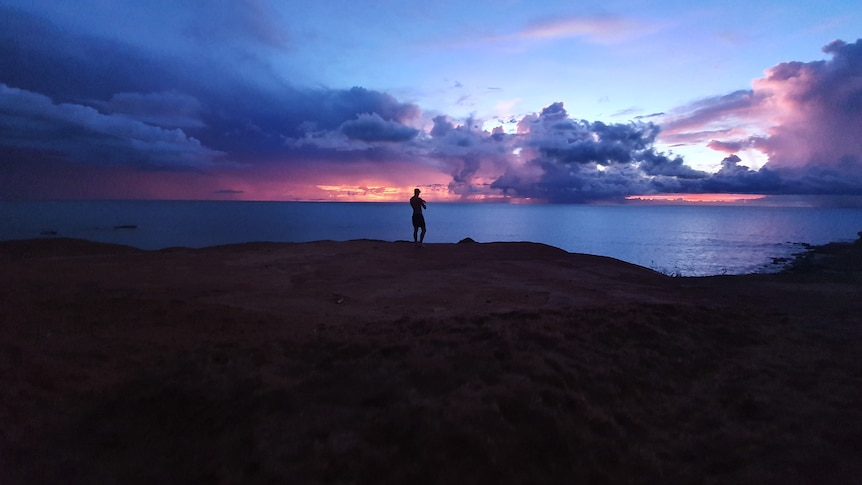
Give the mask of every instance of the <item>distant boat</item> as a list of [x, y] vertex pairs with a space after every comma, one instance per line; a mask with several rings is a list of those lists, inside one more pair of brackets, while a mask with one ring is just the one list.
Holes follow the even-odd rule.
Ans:
[[115, 226], [114, 229], [137, 229], [138, 226], [136, 225], [117, 225], [119, 226]]

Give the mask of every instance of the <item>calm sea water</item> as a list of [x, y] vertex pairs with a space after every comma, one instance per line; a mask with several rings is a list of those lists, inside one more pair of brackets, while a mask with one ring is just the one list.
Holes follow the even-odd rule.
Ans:
[[[556, 246], [567, 251], [609, 256], [667, 273], [696, 276], [771, 271], [773, 258], [784, 258], [802, 250], [801, 243], [814, 244], [855, 240], [862, 227], [862, 209], [761, 207], [532, 205], [430, 203], [425, 215], [428, 226], [427, 243], [452, 243], [468, 237], [480, 242], [505, 241], [534, 241]], [[413, 239], [408, 203], [316, 203], [282, 202], [147, 201], [64, 201], [60, 202], [0, 202], [0, 240], [59, 236], [123, 244], [145, 249], [157, 249], [174, 246], [197, 247], [255, 241], [298, 242], [321, 240], [377, 239], [391, 241]], [[121, 229], [117, 226], [137, 226], [133, 229]]]

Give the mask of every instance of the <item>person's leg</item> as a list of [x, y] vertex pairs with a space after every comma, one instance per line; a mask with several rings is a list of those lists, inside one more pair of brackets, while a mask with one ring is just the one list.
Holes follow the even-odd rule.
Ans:
[[417, 235], [419, 227], [414, 225], [413, 234], [414, 243], [418, 243]]
[[421, 233], [419, 241], [420, 246], [421, 245], [424, 243], [424, 239], [426, 232], [426, 228], [423, 226], [421, 229]]

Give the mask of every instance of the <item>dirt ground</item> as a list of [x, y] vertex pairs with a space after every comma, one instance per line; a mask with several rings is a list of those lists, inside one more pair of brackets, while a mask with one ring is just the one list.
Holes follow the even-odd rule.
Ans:
[[67, 239], [0, 242], [0, 483], [416, 483], [621, 483], [862, 484], [862, 268], [858, 267], [862, 245], [842, 245], [812, 255], [784, 274], [677, 278], [604, 257], [575, 254], [533, 243], [432, 244], [420, 249], [407, 242], [358, 241], [244, 245], [152, 251]]

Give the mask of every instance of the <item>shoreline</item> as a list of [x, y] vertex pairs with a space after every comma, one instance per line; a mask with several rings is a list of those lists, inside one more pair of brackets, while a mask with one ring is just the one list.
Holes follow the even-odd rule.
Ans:
[[[783, 258], [802, 250], [801, 242], [817, 244], [854, 238], [859, 229], [859, 211], [831, 209], [700, 207], [647, 207], [643, 209], [582, 205], [562, 206], [541, 206], [469, 204], [429, 212], [429, 242], [454, 243], [468, 236], [482, 242], [511, 240], [543, 242], [573, 252], [605, 255], [679, 276], [738, 274], [771, 271], [772, 258]], [[177, 205], [159, 202], [155, 205], [84, 204], [37, 207], [8, 214], [13, 223], [4, 233], [7, 237], [24, 238], [38, 237], [40, 232], [130, 245], [152, 251], [167, 246], [201, 247], [250, 241], [280, 241], [347, 240], [369, 238], [391, 241], [409, 238], [412, 230], [402, 204], [361, 204], [340, 208], [325, 204], [312, 210], [287, 203], [261, 207], [237, 205], [225, 210], [195, 203]], [[138, 226], [134, 229], [117, 229], [122, 226]], [[758, 230], [747, 233], [748, 224]], [[526, 226], [516, 221], [532, 221]]]
[[852, 242], [833, 242], [821, 245], [805, 245], [805, 251], [793, 255], [786, 268], [781, 272], [800, 273], [810, 273], [819, 271], [842, 272], [862, 272], [862, 231], [859, 231], [858, 239]]
[[[699, 276], [676, 275], [676, 273], [631, 263], [627, 263], [655, 271], [669, 276], [689, 278], [707, 278], [717, 276], [740, 276], [766, 274], [811, 273], [820, 271], [841, 272], [855, 272], [862, 271], [862, 230], [855, 241], [830, 242], [818, 245], [803, 243], [795, 243], [804, 249], [787, 257], [773, 258], [772, 262], [763, 266], [763, 271], [738, 274], [722, 274]], [[44, 251], [54, 251], [56, 246], [64, 249], [89, 247], [107, 251], [112, 247], [117, 251], [165, 252], [186, 250], [195, 251], [258, 245], [294, 245], [324, 243], [348, 243], [360, 241], [368, 241], [400, 244], [409, 243], [408, 240], [387, 241], [374, 239], [324, 240], [301, 242], [258, 242], [254, 241], [214, 245], [195, 248], [180, 246], [155, 249], [144, 249], [122, 244], [69, 237], [59, 236], [52, 234], [51, 237], [38, 237], [0, 241], [0, 253], [21, 254]], [[606, 256], [570, 252], [552, 245], [527, 241], [515, 242], [503, 241], [478, 242], [469, 237], [454, 243], [428, 243], [437, 246], [464, 244], [507, 244], [518, 243], [544, 245], [574, 254], [613, 258]]]
[[367, 240], [247, 244], [149, 251], [109, 244], [52, 239], [0, 243], [0, 380], [0, 477], [8, 484], [53, 481], [146, 483], [167, 482], [438, 483], [442, 482], [735, 483], [848, 483], [862, 474], [862, 463], [855, 452], [862, 443], [862, 362], [857, 358], [862, 335], [858, 272], [836, 277], [830, 262], [823, 271], [677, 278], [610, 258], [573, 253], [536, 243], [429, 244], [419, 250], [410, 243]]

